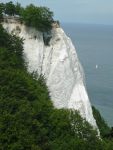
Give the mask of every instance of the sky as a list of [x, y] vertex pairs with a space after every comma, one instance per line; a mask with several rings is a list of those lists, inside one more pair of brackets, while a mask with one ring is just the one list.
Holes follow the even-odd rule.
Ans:
[[[57, 21], [58, 20], [63, 23], [65, 22], [76, 23], [80, 23], [97, 24], [108, 24], [113, 25], [113, 0], [12, 0], [13, 2], [17, 2], [17, 1], [23, 5], [24, 6], [28, 5], [28, 4], [32, 3], [38, 6], [46, 6], [50, 8], [54, 13], [54, 17]], [[0, 0], [0, 2], [7, 2], [10, 0]]]

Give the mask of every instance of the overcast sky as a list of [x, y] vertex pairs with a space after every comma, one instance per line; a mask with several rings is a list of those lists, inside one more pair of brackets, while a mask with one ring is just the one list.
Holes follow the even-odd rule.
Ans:
[[[59, 20], [61, 22], [70, 22], [83, 23], [87, 23], [104, 24], [112, 24], [113, 26], [113, 0], [11, 0], [14, 1], [19, 2], [24, 6], [29, 4], [32, 3], [36, 5], [40, 5], [49, 7], [53, 12], [54, 10], [55, 19]], [[7, 2], [10, 0], [0, 0], [0, 2]]]

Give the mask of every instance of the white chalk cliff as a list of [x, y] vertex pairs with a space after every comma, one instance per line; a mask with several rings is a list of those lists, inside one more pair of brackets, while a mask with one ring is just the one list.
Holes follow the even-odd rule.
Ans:
[[96, 128], [96, 123], [92, 113], [92, 109], [84, 83], [84, 73], [83, 71], [77, 55], [76, 50], [69, 37], [67, 37], [63, 30], [60, 28], [54, 28], [52, 31], [52, 37], [50, 41], [50, 46], [45, 46], [43, 41], [43, 37], [42, 33], [32, 28], [29, 28], [22, 24], [21, 24], [14, 20], [9, 20], [6, 24], [4, 21], [3, 25], [6, 30], [11, 33], [12, 32], [20, 37], [24, 38], [24, 47], [23, 54], [24, 58], [27, 63], [27, 68], [30, 73], [33, 72], [38, 72], [38, 74], [42, 74], [45, 76], [47, 85], [49, 89], [51, 98], [55, 107], [58, 108], [69, 108], [77, 110], [79, 110], [80, 114], [92, 125]]

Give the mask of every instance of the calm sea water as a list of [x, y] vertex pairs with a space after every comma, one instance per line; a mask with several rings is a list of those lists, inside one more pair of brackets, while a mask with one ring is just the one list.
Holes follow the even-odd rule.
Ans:
[[62, 26], [67, 34], [69, 36], [70, 36], [75, 46], [80, 60], [84, 69], [86, 78], [86, 83], [87, 89], [92, 105], [96, 106], [96, 107], [109, 125], [113, 127], [113, 26], [103, 25], [90, 25], [70, 24], [63, 24]]

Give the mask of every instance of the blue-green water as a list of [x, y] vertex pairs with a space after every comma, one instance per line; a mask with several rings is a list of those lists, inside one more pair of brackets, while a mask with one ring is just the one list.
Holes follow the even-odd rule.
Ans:
[[97, 107], [104, 118], [108, 123], [111, 126], [113, 126], [113, 26], [101, 25], [89, 25], [69, 24], [63, 24], [62, 26], [67, 34], [70, 36], [75, 46], [80, 60], [84, 69], [86, 78], [86, 84], [89, 96], [92, 104]]

